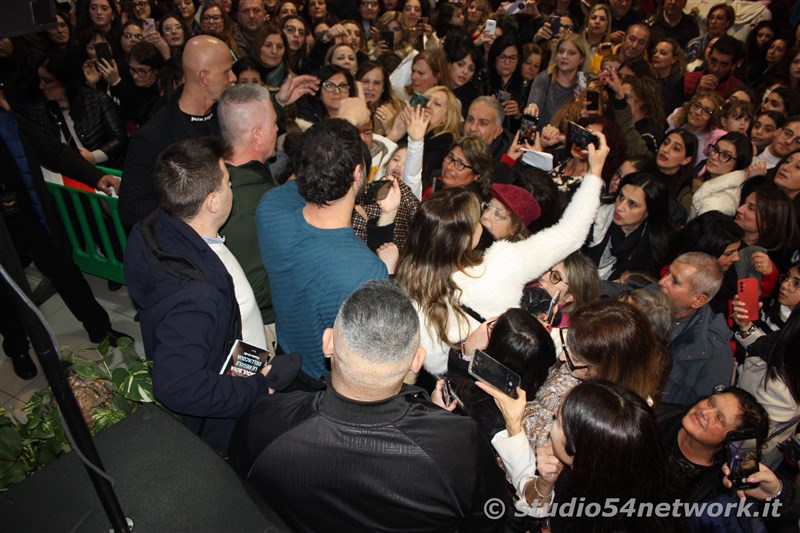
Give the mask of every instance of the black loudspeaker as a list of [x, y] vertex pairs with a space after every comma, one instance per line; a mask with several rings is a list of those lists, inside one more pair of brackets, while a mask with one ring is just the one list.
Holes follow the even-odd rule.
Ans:
[[[218, 455], [178, 421], [154, 405], [147, 405], [93, 439], [108, 474], [115, 479], [114, 488], [125, 515], [133, 520], [133, 531], [148, 532], [251, 532], [277, 532], [290, 531], [283, 521], [262, 501], [247, 490], [232, 468]], [[83, 465], [73, 450], [23, 482], [0, 494], [0, 530], [5, 533], [59, 531], [84, 532], [109, 532], [109, 521]]]

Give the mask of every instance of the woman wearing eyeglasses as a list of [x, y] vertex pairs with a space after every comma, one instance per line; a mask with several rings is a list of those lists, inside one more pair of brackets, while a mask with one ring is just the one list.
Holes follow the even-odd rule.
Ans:
[[320, 89], [315, 95], [302, 97], [297, 104], [297, 124], [304, 130], [316, 123], [328, 118], [337, 118], [341, 101], [346, 98], [356, 96], [356, 85], [352, 74], [347, 70], [337, 65], [330, 64], [320, 69], [317, 75], [320, 80]]
[[519, 126], [519, 120], [528, 95], [525, 91], [528, 86], [524, 82], [521, 71], [522, 57], [522, 51], [515, 37], [511, 35], [502, 35], [493, 42], [490, 48], [488, 56], [488, 94], [495, 95], [502, 104], [505, 117], [503, 126], [510, 131], [515, 131]]
[[181, 54], [189, 33], [178, 16], [169, 14], [160, 20], [158, 25], [161, 36], [168, 47], [169, 51], [168, 57], [174, 57]]
[[230, 17], [221, 4], [214, 0], [204, 4], [201, 10], [200, 19], [200, 25], [203, 32], [209, 32], [213, 33], [224, 41], [236, 58], [241, 57], [241, 52], [236, 41], [234, 25]]
[[719, 128], [720, 113], [719, 111], [723, 104], [721, 97], [711, 92], [696, 92], [691, 99], [680, 108], [676, 109], [667, 119], [670, 130], [682, 128], [694, 134], [698, 139], [697, 151], [694, 155], [694, 166], [699, 165], [706, 157], [705, 152], [708, 145], [715, 143], [717, 139], [727, 132]]
[[445, 370], [449, 349], [460, 349], [462, 342], [485, 320], [519, 305], [524, 285], [578, 248], [582, 243], [598, 205], [602, 180], [598, 176], [609, 150], [603, 135], [599, 134], [600, 148], [590, 148], [590, 167], [580, 187], [559, 223], [518, 242], [497, 242], [482, 254], [476, 250], [482, 231], [480, 201], [476, 195], [460, 187], [450, 187], [433, 194], [422, 203], [411, 224], [407, 247], [398, 262], [396, 278], [410, 296], [419, 313], [421, 326], [421, 343], [427, 353], [425, 367], [428, 372], [439, 375]]
[[747, 170], [753, 159], [752, 143], [746, 135], [738, 132], [732, 132], [720, 137], [716, 143], [708, 145], [705, 153], [707, 157], [705, 168], [693, 182], [693, 193], [689, 219], [693, 218], [700, 214], [713, 210], [719, 211], [730, 216], [734, 215], [739, 204], [741, 191], [741, 186], [747, 178]]

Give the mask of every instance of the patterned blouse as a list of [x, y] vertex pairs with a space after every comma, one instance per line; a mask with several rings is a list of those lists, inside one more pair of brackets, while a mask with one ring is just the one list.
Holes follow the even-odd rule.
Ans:
[[581, 382], [572, 376], [565, 365], [561, 365], [551, 372], [544, 384], [538, 390], [534, 400], [527, 403], [523, 416], [522, 423], [523, 429], [528, 437], [531, 446], [534, 451], [544, 443], [549, 436], [553, 420], [553, 416], [571, 390]]

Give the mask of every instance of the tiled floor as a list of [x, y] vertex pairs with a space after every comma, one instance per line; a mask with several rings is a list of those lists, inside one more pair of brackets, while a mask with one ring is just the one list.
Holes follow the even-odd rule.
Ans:
[[[143, 356], [143, 345], [139, 324], [134, 321], [135, 309], [125, 286], [116, 291], [109, 291], [106, 279], [84, 274], [97, 300], [107, 311], [114, 329], [126, 333], [136, 340], [136, 352]], [[81, 324], [66, 307], [60, 296], [56, 293], [39, 307], [57, 338], [62, 354], [65, 350], [76, 351], [94, 348]], [[0, 405], [8, 412], [12, 412], [17, 416], [21, 415], [20, 407], [36, 392], [46, 386], [46, 381], [34, 351], [31, 349], [30, 353], [40, 373], [33, 379], [28, 381], [17, 378], [10, 359], [4, 355], [0, 357]], [[30, 282], [33, 287], [41, 278], [41, 274], [30, 266], [26, 271]], [[88, 351], [81, 354], [88, 357], [97, 356], [96, 352]]]

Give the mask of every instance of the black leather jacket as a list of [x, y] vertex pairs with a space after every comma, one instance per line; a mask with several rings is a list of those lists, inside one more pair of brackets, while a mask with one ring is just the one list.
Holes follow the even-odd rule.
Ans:
[[[127, 144], [127, 136], [119, 110], [115, 104], [104, 94], [89, 88], [80, 88], [85, 104], [84, 111], [77, 116], [72, 114], [75, 131], [81, 144], [88, 150], [102, 150], [108, 157], [110, 162], [120, 161]], [[62, 131], [64, 119], [60, 110], [47, 103], [35, 108], [30, 118], [45, 129], [58, 136]], [[67, 143], [70, 144], [67, 134]]]

